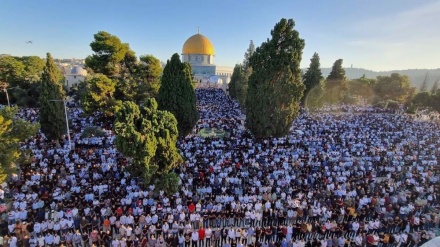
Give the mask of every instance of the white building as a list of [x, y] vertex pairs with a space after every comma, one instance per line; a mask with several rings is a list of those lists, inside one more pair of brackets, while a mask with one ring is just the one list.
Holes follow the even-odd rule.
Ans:
[[87, 75], [87, 71], [80, 65], [74, 65], [70, 70], [70, 72], [66, 71], [65, 75], [64, 73], [65, 79], [65, 85], [68, 87], [66, 88], [71, 88], [72, 86], [77, 85], [81, 82], [84, 81]]

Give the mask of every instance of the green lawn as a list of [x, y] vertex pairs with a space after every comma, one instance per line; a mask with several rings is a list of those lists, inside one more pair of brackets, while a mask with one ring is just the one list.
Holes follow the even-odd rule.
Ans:
[[204, 138], [211, 137], [224, 138], [227, 133], [227, 132], [221, 129], [212, 128], [203, 128], [205, 129], [201, 129], [198, 134], [202, 137]]

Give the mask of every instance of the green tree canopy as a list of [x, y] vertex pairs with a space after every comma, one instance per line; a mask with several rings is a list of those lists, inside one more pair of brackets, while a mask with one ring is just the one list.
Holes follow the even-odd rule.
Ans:
[[372, 78], [367, 78], [364, 74], [363, 76], [357, 79], [347, 81], [347, 97], [353, 98], [354, 99], [356, 103], [360, 100], [364, 100], [369, 103], [373, 103], [375, 99], [375, 97], [373, 89], [377, 82], [377, 80]]
[[432, 98], [430, 93], [425, 91], [426, 92], [421, 92], [415, 95], [412, 100], [412, 103], [417, 106], [430, 106], [432, 99]]
[[165, 177], [170, 179], [169, 174], [182, 160], [176, 145], [178, 134], [176, 118], [170, 112], [158, 110], [156, 101], [153, 99], [148, 99], [144, 105], [140, 107], [133, 102], [124, 102], [121, 108], [116, 114], [116, 120], [114, 126], [116, 137], [115, 143], [117, 148], [124, 156], [132, 158], [132, 165], [131, 170], [135, 176], [139, 176], [143, 177], [146, 184], [159, 184], [161, 179]]
[[416, 109], [420, 107], [425, 108], [429, 108], [436, 111], [440, 112], [440, 90], [437, 90], [437, 91], [433, 93], [429, 92], [420, 92], [415, 95], [407, 105], [408, 107], [409, 105], [408, 111], [413, 113]]
[[121, 78], [115, 78], [116, 84], [115, 91], [114, 95], [115, 99], [122, 101], [136, 101], [136, 95], [138, 87], [137, 83], [136, 78], [135, 78], [131, 76], [123, 79]]
[[16, 104], [21, 106], [36, 107], [38, 104], [38, 99], [41, 85], [40, 83], [41, 77], [45, 64], [45, 60], [36, 56], [16, 57], [9, 56], [0, 58], [0, 84], [3, 84], [3, 88], [7, 86], [11, 104]]
[[94, 41], [89, 45], [95, 53], [92, 55], [87, 57], [85, 62], [87, 67], [91, 69], [96, 73], [101, 73], [111, 78], [118, 77], [124, 68], [124, 63], [126, 62], [126, 58], [132, 55], [128, 44], [122, 43], [120, 39], [116, 36], [104, 31], [101, 31], [94, 35]]
[[391, 76], [377, 76], [377, 83], [374, 88], [374, 91], [377, 97], [381, 100], [392, 100], [396, 101], [400, 103], [405, 103], [411, 96], [415, 89], [410, 87], [410, 81], [408, 76], [397, 73], [392, 73]]
[[49, 140], [58, 140], [66, 133], [66, 124], [64, 102], [64, 92], [60, 82], [61, 80], [59, 70], [55, 64], [51, 56], [48, 52], [47, 55], [46, 64], [42, 75], [41, 84], [41, 93], [39, 97], [40, 111], [40, 120], [41, 130]]
[[82, 104], [85, 114], [91, 114], [97, 111], [102, 111], [105, 116], [113, 116], [115, 112], [115, 106], [122, 104], [114, 99], [113, 95], [115, 91], [116, 82], [102, 74], [94, 74], [86, 78], [86, 87], [84, 92], [82, 96]]
[[0, 110], [0, 181], [1, 184], [7, 176], [16, 171], [17, 165], [16, 163], [23, 151], [20, 147], [21, 142], [25, 141], [25, 140], [34, 136], [39, 127], [38, 124], [32, 124], [16, 117], [15, 116], [19, 109], [15, 107], [6, 107]]
[[[320, 66], [320, 59], [319, 54], [315, 52], [313, 56], [310, 60], [311, 62], [309, 67], [303, 76], [303, 82], [305, 86], [305, 89], [302, 101], [305, 104], [308, 96], [311, 91], [315, 88], [316, 88], [314, 91], [322, 93], [322, 82], [324, 78], [323, 78]], [[315, 97], [318, 96], [319, 98], [319, 95], [315, 95]]]
[[138, 59], [127, 43], [122, 43], [118, 37], [104, 31], [101, 31], [94, 35], [94, 40], [90, 45], [95, 54], [86, 58], [86, 67], [94, 73], [101, 73], [116, 82], [115, 91], [113, 96], [116, 100], [125, 101], [134, 101], [137, 103], [142, 103], [149, 97], [156, 97], [160, 86], [160, 77], [162, 73], [161, 63], [158, 59], [151, 55], [142, 56]]
[[256, 50], [252, 56], [249, 63], [253, 70], [249, 78], [249, 83], [246, 101], [246, 125], [257, 138], [277, 137], [285, 135], [288, 133], [292, 123], [299, 113], [299, 102], [303, 94], [304, 88], [301, 78], [300, 64], [302, 56], [302, 51], [305, 44], [304, 40], [299, 37], [299, 33], [294, 28], [295, 22], [291, 19], [281, 19], [275, 26], [271, 32], [272, 38], [263, 43]]
[[136, 102], [142, 102], [149, 98], [156, 98], [158, 94], [160, 86], [160, 79], [163, 71], [162, 66], [159, 59], [158, 59], [152, 55], [143, 55], [145, 56], [140, 56], [140, 60], [137, 71], [136, 77], [138, 81], [137, 93], [136, 98]]
[[[24, 64], [25, 68], [25, 71], [23, 79], [24, 81], [19, 85], [21, 88], [28, 89], [33, 85], [31, 84], [39, 83], [41, 80], [42, 73], [45, 65], [45, 60], [39, 57], [35, 56], [24, 56], [26, 57], [17, 58]], [[60, 73], [60, 77], [62, 77], [61, 72]]]
[[189, 134], [196, 123], [198, 119], [198, 114], [196, 106], [196, 97], [194, 89], [192, 85], [192, 74], [190, 65], [187, 63], [182, 63], [178, 54], [176, 52], [167, 63], [164, 69], [161, 81], [161, 86], [159, 90], [158, 100], [159, 108], [171, 112], [176, 117], [178, 124], [179, 135], [182, 136]]
[[358, 81], [360, 83], [373, 87], [377, 84], [377, 79], [373, 78], [367, 78], [365, 74], [363, 74], [363, 76], [355, 80]]
[[25, 65], [19, 60], [14, 57], [10, 56], [0, 57], [0, 83], [6, 85], [14, 87], [15, 86], [19, 86], [25, 76]]
[[[87, 82], [86, 84], [87, 77], [86, 80], [81, 81], [77, 84], [74, 84], [70, 89], [68, 93], [68, 95], [76, 100], [82, 100], [85, 95], [87, 86]], [[94, 74], [89, 74], [89, 76], [93, 75]]]

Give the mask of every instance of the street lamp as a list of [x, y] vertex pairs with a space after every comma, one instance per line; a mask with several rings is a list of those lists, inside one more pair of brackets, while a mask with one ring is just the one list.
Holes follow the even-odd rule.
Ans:
[[69, 150], [71, 150], [71, 142], [69, 126], [68, 119], [67, 109], [66, 104], [66, 100], [50, 100], [48, 101], [57, 102], [63, 102], [65, 114], [66, 124], [67, 130], [67, 134], [69, 145]]
[[4, 88], [4, 92], [6, 93], [7, 103], [8, 103], [8, 107], [10, 107], [10, 102], [8, 93], [7, 88]]

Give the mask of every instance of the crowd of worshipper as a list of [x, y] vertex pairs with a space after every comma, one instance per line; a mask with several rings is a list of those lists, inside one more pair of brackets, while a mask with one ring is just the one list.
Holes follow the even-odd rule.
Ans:
[[[221, 247], [268, 246], [292, 247], [315, 246], [332, 247], [355, 246], [419, 246], [438, 235], [439, 221], [439, 174], [440, 136], [439, 125], [429, 121], [418, 121], [404, 114], [382, 110], [367, 106], [334, 106], [311, 112], [302, 111], [291, 127], [290, 134], [281, 138], [255, 139], [245, 127], [245, 115], [238, 104], [218, 88], [196, 89], [199, 120], [192, 134], [178, 141], [178, 145], [185, 162], [174, 170], [180, 177], [178, 193], [172, 194], [156, 189], [154, 185], [146, 185], [126, 171], [131, 162], [122, 156], [115, 147], [112, 126], [102, 115], [85, 116], [80, 108], [69, 108], [72, 149], [66, 139], [61, 145], [47, 140], [42, 133], [22, 144], [23, 149], [31, 149], [31, 164], [21, 166], [20, 172], [10, 177], [1, 187], [0, 200], [10, 206], [1, 208], [0, 246], [53, 246], [160, 247], [164, 246]], [[21, 109], [18, 116], [33, 122], [38, 120], [38, 111], [33, 109]], [[203, 129], [221, 130], [228, 134], [222, 137], [202, 137], [196, 133]], [[99, 126], [104, 132], [104, 136], [83, 136], [84, 129], [91, 126]]]

